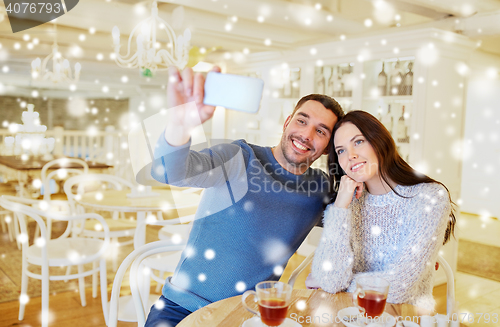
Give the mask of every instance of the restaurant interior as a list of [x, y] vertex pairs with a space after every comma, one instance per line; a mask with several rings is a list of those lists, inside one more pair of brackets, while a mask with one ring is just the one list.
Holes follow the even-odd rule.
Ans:
[[[274, 146], [279, 143], [286, 120], [301, 97], [316, 92], [334, 97], [345, 111], [362, 110], [373, 114], [389, 130], [403, 159], [418, 171], [446, 184], [457, 209], [455, 237], [438, 252], [443, 261], [434, 274], [435, 314], [458, 316], [462, 326], [494, 326], [500, 315], [500, 170], [500, 0], [98, 0], [50, 1], [52, 16], [29, 15], [11, 1], [0, 3], [0, 277], [0, 326], [137, 326], [159, 296], [165, 279], [173, 274], [185, 245], [203, 189], [158, 185], [142, 185], [137, 182], [139, 172], [151, 159], [143, 128], [152, 118], [163, 117], [168, 109], [168, 67], [188, 68], [205, 75], [217, 65], [222, 72], [264, 80], [260, 109], [255, 114], [217, 107], [213, 116], [193, 138], [193, 144], [210, 145], [242, 139], [261, 146]], [[280, 280], [287, 282], [293, 271], [317, 248], [323, 228], [315, 226], [280, 274]], [[294, 289], [304, 290], [309, 264], [293, 284]], [[34, 215], [20, 209], [16, 202], [41, 209], [46, 215]], [[159, 241], [170, 243], [171, 252], [163, 253], [152, 245]], [[312, 166], [327, 171], [327, 155], [323, 155]], [[204, 322], [198, 326], [234, 326]], [[151, 256], [140, 261], [140, 248]]]

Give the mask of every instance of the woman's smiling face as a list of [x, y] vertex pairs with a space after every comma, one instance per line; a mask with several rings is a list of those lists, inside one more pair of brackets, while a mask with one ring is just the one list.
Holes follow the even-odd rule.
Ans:
[[349, 177], [358, 182], [369, 182], [375, 179], [380, 182], [379, 171], [379, 163], [375, 152], [373, 148], [360, 131], [355, 125], [347, 121], [338, 128], [334, 136], [334, 149], [337, 154], [340, 166]]

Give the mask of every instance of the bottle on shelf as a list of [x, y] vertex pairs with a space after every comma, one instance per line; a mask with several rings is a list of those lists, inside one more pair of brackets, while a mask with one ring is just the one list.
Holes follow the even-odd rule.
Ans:
[[378, 76], [377, 82], [377, 86], [379, 93], [380, 96], [386, 96], [387, 94], [387, 75], [385, 72], [385, 64], [386, 63], [382, 62], [382, 69]]
[[392, 136], [393, 124], [393, 119], [394, 121], [391, 111], [391, 106], [389, 103], [387, 113], [382, 118], [382, 123], [390, 133]]
[[293, 68], [291, 72], [292, 92], [291, 98], [299, 98], [300, 96], [300, 68]]
[[344, 97], [352, 97], [352, 83], [350, 80], [352, 76], [352, 66], [348, 65], [345, 70], [342, 76], [342, 81], [344, 88]]
[[336, 77], [333, 81], [333, 97], [342, 97], [342, 75], [340, 66], [336, 66], [336, 70], [337, 72]]
[[319, 94], [324, 94], [325, 92], [325, 86], [323, 74], [323, 67], [319, 67], [316, 72], [316, 93]]
[[402, 106], [402, 113], [398, 120], [397, 127], [397, 142], [402, 143], [409, 143], [408, 129], [405, 122], [404, 111], [405, 113], [405, 106]]
[[329, 88], [330, 81], [333, 74], [332, 73], [333, 68], [328, 66], [327, 66], [323, 68], [323, 73], [325, 85], [325, 90], [324, 94], [327, 95], [331, 96], [331, 92]]
[[381, 123], [382, 121], [382, 110], [381, 106], [379, 106], [377, 112], [377, 118]]
[[286, 69], [283, 73], [284, 81], [282, 93], [284, 98], [290, 98], [291, 96], [292, 91], [291, 78], [291, 74], [290, 69]]
[[402, 94], [405, 95], [412, 95], [413, 77], [412, 66], [413, 68], [413, 62], [409, 62], [408, 65], [408, 72], [404, 75], [403, 82], [403, 90]]
[[403, 76], [401, 72], [399, 59], [395, 64], [393, 71], [391, 72], [390, 81], [390, 95], [397, 96], [397, 95], [401, 95], [401, 87], [403, 79]]
[[334, 92], [335, 83], [337, 79], [337, 71], [335, 67], [331, 67], [332, 71], [332, 73], [330, 79], [329, 78], [326, 88], [327, 86], [327, 92], [326, 94], [332, 97], [336, 96], [334, 95], [335, 91]]

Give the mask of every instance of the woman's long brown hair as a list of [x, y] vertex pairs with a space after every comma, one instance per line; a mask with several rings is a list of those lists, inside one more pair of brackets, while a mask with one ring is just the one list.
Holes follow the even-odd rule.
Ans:
[[[390, 180], [399, 185], [408, 186], [424, 183], [437, 183], [443, 186], [447, 190], [449, 199], [452, 206], [450, 217], [444, 238], [443, 244], [447, 243], [452, 235], [453, 237], [456, 220], [454, 212], [454, 205], [449, 191], [444, 184], [429, 177], [413, 169], [397, 152], [396, 145], [390, 133], [381, 122], [380, 122], [372, 115], [367, 112], [359, 110], [355, 110], [348, 113], [341, 119], [337, 123], [334, 127], [332, 134], [332, 140], [336, 132], [343, 124], [349, 122], [355, 125], [360, 131], [372, 147], [377, 157], [379, 165], [379, 174], [383, 181], [399, 196], [405, 197], [393, 189], [389, 181]], [[335, 200], [340, 183], [340, 179], [345, 173], [340, 167], [337, 154], [335, 150], [335, 146], [332, 141], [329, 151], [328, 158], [328, 165], [330, 173], [330, 180], [331, 190], [333, 195], [332, 202]]]

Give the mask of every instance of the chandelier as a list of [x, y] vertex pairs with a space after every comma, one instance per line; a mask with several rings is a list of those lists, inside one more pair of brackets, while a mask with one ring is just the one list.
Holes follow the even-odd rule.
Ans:
[[[64, 82], [74, 83], [78, 82], [81, 69], [81, 64], [77, 62], [74, 67], [75, 76], [73, 77], [71, 68], [68, 60], [64, 58], [58, 50], [57, 37], [57, 25], [55, 25], [55, 32], [54, 43], [52, 47], [52, 52], [43, 61], [38, 57], [31, 62], [32, 70], [32, 78], [35, 80], [50, 80], [55, 83]], [[47, 66], [50, 59], [52, 59], [52, 71], [48, 70]]]
[[[180, 69], [184, 68], [188, 62], [191, 33], [189, 29], [185, 29], [183, 35], [176, 36], [174, 31], [171, 26], [158, 16], [157, 0], [152, 2], [151, 16], [139, 23], [131, 32], [128, 40], [127, 53], [124, 57], [120, 55], [120, 29], [116, 26], [113, 28], [112, 33], [115, 57], [115, 61], [120, 67], [129, 68], [142, 68], [144, 76], [150, 76], [152, 71], [161, 70], [166, 70], [170, 66], [174, 65]], [[160, 49], [160, 44], [157, 40], [157, 29], [165, 31], [169, 37], [168, 49]], [[135, 36], [136, 45], [136, 52], [131, 56], [131, 45]]]

